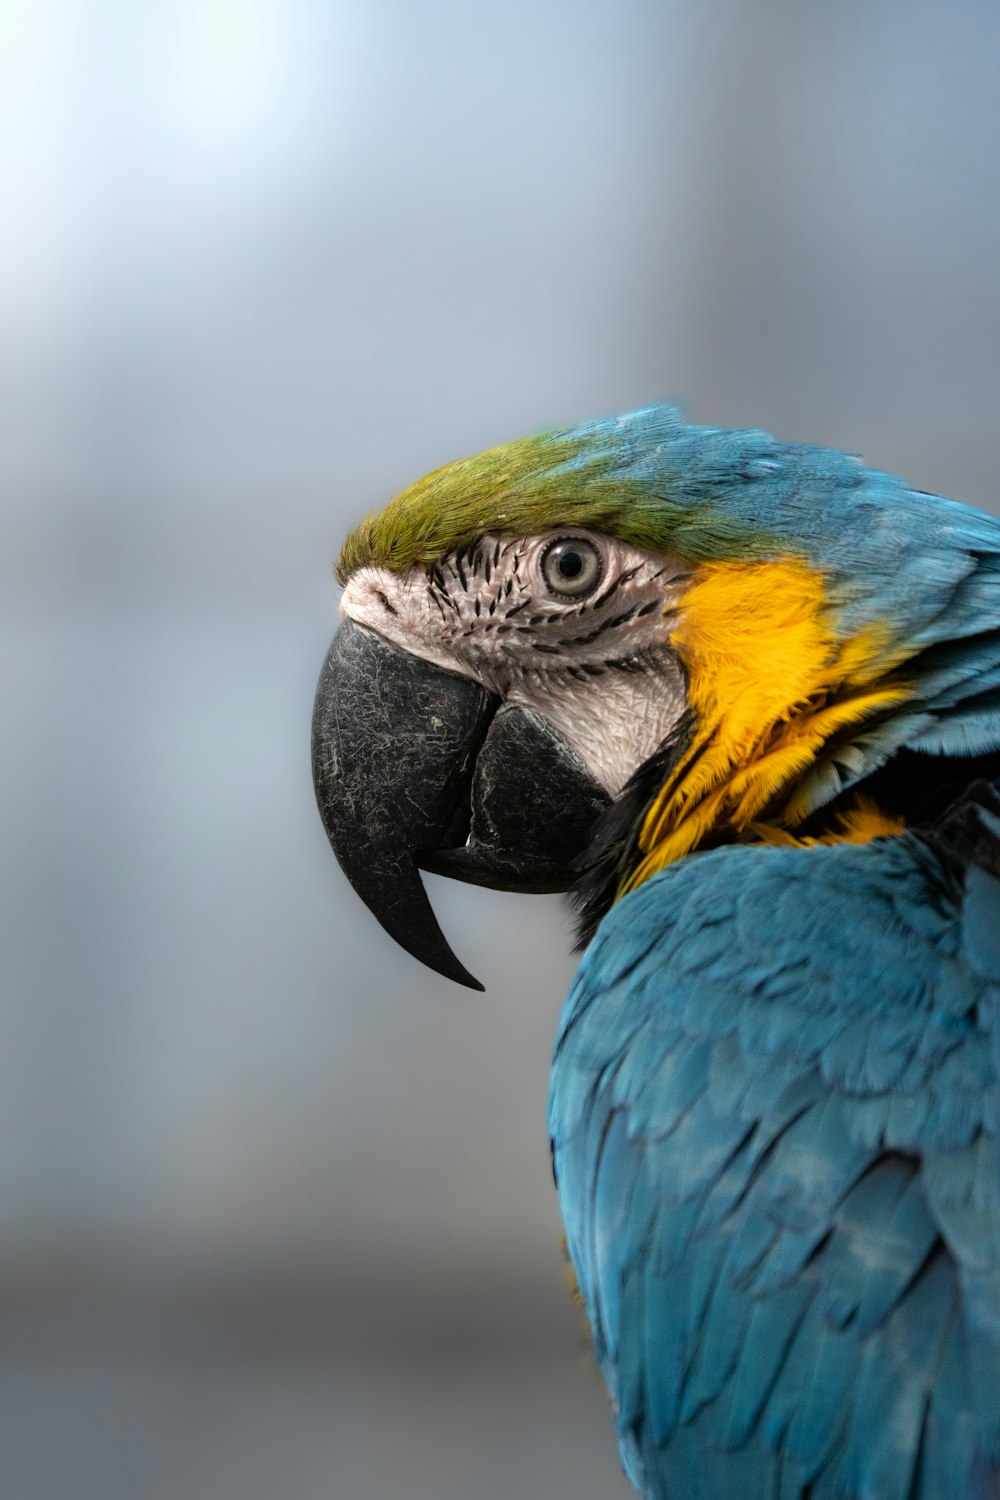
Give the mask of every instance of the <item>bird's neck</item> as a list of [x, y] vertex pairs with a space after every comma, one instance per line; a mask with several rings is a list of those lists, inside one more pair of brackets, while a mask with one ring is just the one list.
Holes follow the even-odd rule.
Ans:
[[[816, 806], [818, 775], [850, 778], [850, 742], [860, 729], [891, 715], [909, 697], [906, 683], [893, 673], [884, 638], [872, 629], [845, 639], [832, 626], [821, 579], [801, 561], [785, 560], [752, 564], [712, 563], [701, 568], [684, 598], [672, 643], [689, 676], [690, 733], [642, 813], [629, 866], [620, 872], [619, 895], [637, 886], [661, 869], [694, 850], [737, 839], [797, 842], [796, 832]], [[874, 806], [863, 806], [821, 832], [820, 837], [858, 840], [900, 830], [899, 820], [883, 818]]]

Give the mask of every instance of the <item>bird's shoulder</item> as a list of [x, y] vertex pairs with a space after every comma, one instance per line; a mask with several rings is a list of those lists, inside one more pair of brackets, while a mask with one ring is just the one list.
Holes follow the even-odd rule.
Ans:
[[585, 957], [563, 1014], [553, 1068], [550, 1129], [571, 1254], [615, 1400], [625, 1463], [650, 1496], [687, 1483], [699, 1463], [709, 1493], [749, 1493], [748, 1482], [814, 1485], [809, 1494], [957, 1497], [1000, 1463], [1000, 1415], [991, 1395], [1000, 1381], [1000, 1179], [996, 1141], [1000, 1111], [1000, 881], [993, 854], [1000, 828], [992, 812], [978, 807], [962, 826], [855, 846], [721, 849], [681, 862], [628, 896], [607, 916]]
[[[688, 858], [650, 880], [613, 907], [584, 956], [563, 1012], [555, 1053], [555, 1078], [578, 1072], [606, 1086], [609, 1060], [615, 1057], [615, 1098], [635, 1105], [654, 1086], [629, 1065], [685, 1046], [744, 1060], [752, 1070], [764, 1064], [796, 1073], [814, 1066], [827, 1083], [860, 1102], [899, 1088], [907, 1093], [936, 1078], [947, 1056], [989, 1032], [991, 987], [1000, 982], [1000, 860], [971, 853], [976, 836], [1000, 849], [1000, 821], [978, 806], [975, 830], [879, 839], [867, 844], [802, 847], [731, 846]], [[567, 1126], [577, 1112], [565, 1101], [569, 1114], [555, 1116], [556, 1129]]]

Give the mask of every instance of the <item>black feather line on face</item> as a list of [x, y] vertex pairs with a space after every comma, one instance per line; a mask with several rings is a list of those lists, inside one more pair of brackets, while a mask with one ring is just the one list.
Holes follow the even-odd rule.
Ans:
[[444, 607], [433, 583], [428, 584], [428, 596], [437, 609], [442, 621], [446, 621], [447, 618]]
[[[649, 608], [643, 611], [633, 608], [622, 613], [604, 620], [599, 623], [595, 629], [586, 634], [560, 642], [563, 646], [582, 646], [590, 644], [605, 632], [631, 622], [641, 613], [649, 613]], [[656, 608], [656, 601], [652, 607]]]
[[597, 820], [587, 849], [579, 861], [580, 877], [570, 893], [577, 915], [577, 940], [574, 951], [581, 951], [589, 944], [600, 922], [613, 904], [623, 877], [635, 862], [639, 831], [647, 810], [691, 744], [695, 733], [696, 715], [688, 708], [656, 752], [637, 769], [619, 796]]
[[624, 570], [612, 581], [604, 592], [588, 603], [586, 607], [595, 610], [601, 609], [613, 596], [618, 589], [624, 584], [631, 581], [639, 571], [639, 567], [635, 566]]

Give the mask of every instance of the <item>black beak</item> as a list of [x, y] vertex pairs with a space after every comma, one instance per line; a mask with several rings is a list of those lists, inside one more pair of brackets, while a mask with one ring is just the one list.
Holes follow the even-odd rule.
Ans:
[[508, 705], [473, 682], [423, 661], [352, 621], [345, 621], [334, 638], [319, 678], [313, 720], [313, 773], [319, 810], [334, 852], [356, 891], [390, 935], [420, 961], [459, 983], [482, 989], [451, 951], [435, 919], [417, 867], [499, 889], [549, 891], [566, 889], [577, 877], [591, 829], [609, 800], [567, 741], [537, 715]]

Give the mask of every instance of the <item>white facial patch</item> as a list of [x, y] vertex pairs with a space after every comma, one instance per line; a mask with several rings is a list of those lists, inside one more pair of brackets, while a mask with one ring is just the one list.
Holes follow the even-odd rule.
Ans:
[[362, 567], [349, 577], [340, 612], [423, 659], [476, 681], [508, 701], [540, 712], [571, 742], [591, 773], [614, 797], [636, 769], [657, 750], [686, 708], [685, 676], [670, 646], [672, 616], [690, 578], [685, 566], [593, 532], [569, 529], [542, 536], [515, 539], [486, 535], [433, 565], [396, 573], [381, 567]]

